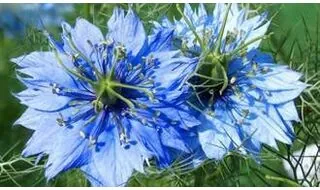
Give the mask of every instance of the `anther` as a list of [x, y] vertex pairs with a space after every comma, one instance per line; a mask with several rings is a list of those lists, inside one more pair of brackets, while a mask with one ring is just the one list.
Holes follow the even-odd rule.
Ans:
[[270, 68], [269, 68], [265, 66], [265, 67], [262, 68], [261, 71], [262, 74], [266, 74], [266, 73], [270, 72]]
[[147, 125], [147, 120], [144, 118], [143, 117], [140, 121], [143, 125]]
[[234, 32], [232, 32], [228, 31], [226, 37], [226, 42], [224, 43], [229, 44], [230, 44], [236, 40], [237, 33], [238, 33], [237, 29], [234, 29]]
[[104, 107], [103, 103], [99, 100], [96, 100], [92, 101], [92, 103], [93, 107], [94, 105], [94, 109], [96, 113], [99, 113]]
[[80, 131], [79, 134], [81, 137], [85, 139], [86, 138], [86, 134], [82, 131]]
[[265, 94], [268, 96], [272, 96], [271, 92], [269, 91], [265, 91]]
[[216, 116], [215, 115], [213, 111], [212, 110], [208, 110], [206, 111], [207, 115], [208, 115], [212, 117]]
[[126, 57], [126, 48], [123, 46], [121, 45], [116, 47], [117, 54], [118, 56], [117, 57], [118, 59], [122, 59]]
[[57, 94], [60, 93], [61, 89], [59, 88], [58, 84], [54, 83], [50, 86], [52, 86], [52, 92], [53, 94]]
[[145, 158], [146, 163], [148, 167], [151, 167], [151, 165], [148, 158]]
[[120, 140], [120, 144], [124, 149], [128, 149], [130, 145], [129, 144], [128, 138], [126, 134], [124, 133], [120, 133], [119, 140]]
[[178, 123], [178, 121], [174, 120], [173, 120], [169, 123], [172, 125], [177, 125]]
[[236, 77], [233, 76], [230, 80], [230, 84], [234, 85], [233, 84], [236, 82]]
[[140, 80], [143, 80], [145, 76], [144, 75], [143, 73], [139, 73], [139, 75], [138, 75]]
[[133, 70], [133, 67], [131, 63], [128, 63], [127, 66], [128, 70], [131, 71]]
[[244, 119], [240, 119], [239, 121], [238, 119], [236, 123], [239, 125], [242, 125], [244, 123]]
[[137, 64], [137, 65], [133, 67], [133, 70], [138, 70], [142, 68], [142, 65], [141, 64]]
[[240, 111], [243, 113], [241, 113], [244, 118], [246, 118], [249, 114], [250, 113], [248, 109], [244, 109]]
[[101, 42], [102, 45], [111, 46], [109, 45], [113, 44], [113, 40], [112, 39], [108, 39]]
[[157, 110], [157, 111], [154, 112], [154, 116], [157, 117], [159, 117], [161, 114], [161, 112]]
[[95, 137], [91, 136], [89, 138], [90, 145], [95, 145], [97, 143], [97, 139]]
[[56, 119], [57, 122], [60, 127], [65, 127], [66, 126], [66, 122], [63, 117], [61, 113], [59, 113], [59, 118]]
[[257, 62], [253, 61], [252, 64], [252, 68], [254, 72], [255, 70], [255, 73], [258, 69], [258, 65]]

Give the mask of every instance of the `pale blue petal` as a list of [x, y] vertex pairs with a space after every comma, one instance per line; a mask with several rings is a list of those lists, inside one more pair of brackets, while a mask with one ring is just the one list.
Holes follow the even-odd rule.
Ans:
[[284, 104], [276, 105], [277, 110], [278, 110], [280, 115], [282, 116], [284, 120], [289, 121], [295, 121], [299, 122], [300, 120], [300, 119], [295, 106], [294, 101], [290, 101]]
[[90, 58], [90, 56], [93, 50], [92, 45], [95, 45], [101, 43], [104, 39], [104, 37], [102, 33], [99, 28], [94, 25], [90, 23], [86, 20], [81, 18], [78, 18], [76, 22], [75, 27], [70, 31], [73, 43], [75, 44], [76, 48], [77, 48], [88, 58]]
[[134, 13], [132, 9], [129, 9], [127, 14], [125, 17], [123, 9], [115, 8], [112, 16], [108, 22], [108, 37], [110, 37], [116, 41], [116, 42], [121, 44], [124, 45], [128, 52], [128, 53], [131, 52], [133, 56], [135, 56], [139, 54], [139, 52], [143, 51], [146, 45], [147, 39], [142, 23], [135, 13]]
[[68, 106], [68, 103], [72, 100], [70, 97], [62, 96], [52, 93], [52, 90], [47, 88], [40, 88], [42, 89], [37, 89], [35, 90], [31, 89], [27, 89], [15, 95], [20, 101], [20, 103], [28, 106], [34, 109], [46, 111], [57, 111], [62, 109]]

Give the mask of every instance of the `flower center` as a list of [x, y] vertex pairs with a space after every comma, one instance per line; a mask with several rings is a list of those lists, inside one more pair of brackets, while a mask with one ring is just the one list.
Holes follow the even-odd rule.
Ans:
[[117, 87], [113, 84], [113, 81], [106, 79], [107, 80], [103, 80], [99, 81], [95, 87], [96, 95], [97, 98], [92, 103], [94, 107], [96, 112], [99, 112], [105, 107], [111, 106], [115, 104], [119, 98], [117, 97], [121, 96], [121, 88]]

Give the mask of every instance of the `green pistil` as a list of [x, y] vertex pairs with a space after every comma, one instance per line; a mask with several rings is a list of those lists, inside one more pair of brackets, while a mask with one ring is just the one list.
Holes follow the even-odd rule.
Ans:
[[108, 75], [106, 80], [109, 81], [113, 78], [116, 66], [118, 62], [119, 61], [124, 58], [125, 58], [126, 54], [126, 49], [122, 46], [118, 46], [118, 47], [114, 49], [115, 59], [112, 64], [111, 70]]
[[129, 85], [124, 84], [116, 82], [112, 82], [112, 85], [118, 87], [124, 88], [131, 89], [143, 92], [144, 93], [148, 96], [150, 100], [154, 100], [154, 96], [153, 92], [150, 91], [150, 90], [140, 87]]
[[248, 46], [260, 40], [264, 40], [269, 38], [269, 37], [274, 34], [272, 32], [267, 35], [257, 36], [259, 37], [254, 38], [249, 41], [245, 43], [240, 45], [240, 46], [229, 53], [227, 55], [228, 61], [230, 58], [231, 60], [233, 56], [236, 55], [240, 54], [241, 55], [244, 51], [246, 54]]
[[75, 76], [80, 79], [87, 82], [92, 85], [96, 84], [95, 83], [94, 81], [81, 75], [77, 72], [74, 71], [66, 66], [61, 59], [58, 52], [57, 53], [56, 49], [53, 50], [56, 58], [59, 65], [63, 67], [63, 69], [64, 69], [69, 73], [74, 76]]
[[97, 94], [97, 99], [92, 102], [92, 103], [95, 108], [96, 112], [97, 112], [101, 111], [104, 107], [113, 105], [119, 100], [123, 101], [130, 109], [134, 109], [135, 105], [132, 101], [125, 97], [120, 94], [122, 93], [120, 93], [122, 89], [130, 89], [139, 91], [144, 93], [148, 96], [150, 100], [154, 100], [154, 96], [152, 92], [144, 88], [125, 84], [120, 83], [111, 79], [107, 78], [108, 79], [102, 80], [96, 85], [95, 84], [95, 89], [98, 95]]
[[225, 29], [225, 28], [227, 21], [229, 13], [231, 7], [231, 3], [229, 4], [228, 5], [227, 10], [224, 16], [224, 21], [223, 19], [222, 27], [219, 33], [216, 46], [215, 45], [215, 50], [213, 51], [217, 54], [220, 53], [221, 46], [222, 44], [222, 40]]
[[178, 11], [181, 15], [182, 17], [185, 21], [188, 26], [195, 36], [195, 37], [199, 44], [202, 50], [206, 49], [205, 48], [205, 47], [202, 40], [201, 39], [198, 34], [196, 30], [196, 29], [191, 21], [186, 16], [181, 9], [179, 4], [176, 4], [176, 7]]
[[128, 99], [124, 97], [120, 94], [121, 88], [118, 87], [113, 84], [115, 83], [111, 80], [105, 79], [107, 80], [101, 80], [96, 86], [95, 84], [95, 89], [97, 93], [97, 98], [92, 103], [95, 108], [95, 111], [98, 112], [102, 110], [105, 106], [109, 106], [114, 105], [117, 101], [118, 99], [126, 103], [131, 109], [134, 108], [134, 104]]
[[[86, 56], [77, 48], [72, 39], [69, 35], [66, 39], [69, 46], [73, 51], [89, 64], [92, 69], [93, 69], [96, 74], [98, 78], [101, 78], [102, 77], [102, 73], [99, 72], [99, 71], [91, 60]], [[93, 45], [91, 41], [87, 41], [88, 44], [92, 47], [93, 47]]]

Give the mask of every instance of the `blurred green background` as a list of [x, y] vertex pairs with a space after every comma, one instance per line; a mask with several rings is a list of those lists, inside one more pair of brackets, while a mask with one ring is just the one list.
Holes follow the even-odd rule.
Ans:
[[[196, 170], [185, 170], [178, 164], [165, 171], [159, 171], [149, 168], [147, 174], [135, 174], [129, 182], [128, 186], [299, 186], [303, 185], [310, 186], [319, 186], [320, 176], [320, 166], [313, 164], [318, 174], [311, 178], [308, 171], [305, 171], [302, 179], [298, 179], [297, 175], [289, 176], [283, 166], [283, 161], [289, 161], [293, 174], [297, 174], [300, 166], [292, 161], [294, 151], [306, 147], [311, 144], [316, 144], [319, 150], [320, 130], [320, 48], [320, 4], [243, 4], [259, 12], [267, 11], [272, 22], [268, 31], [274, 33], [271, 38], [264, 41], [261, 46], [262, 50], [271, 52], [280, 64], [286, 64], [304, 74], [303, 80], [311, 85], [296, 102], [303, 122], [295, 124], [297, 139], [291, 147], [279, 143], [280, 150], [274, 150], [266, 146], [261, 154], [260, 165], [248, 158], [231, 153], [222, 162], [208, 161]], [[8, 59], [33, 51], [47, 49], [47, 42], [40, 29], [29, 23], [25, 23], [25, 28], [22, 36], [8, 36], [6, 29], [0, 27], [0, 168], [0, 186], [85, 186], [89, 185], [80, 172], [73, 170], [60, 175], [55, 179], [48, 182], [44, 179], [42, 162], [37, 166], [28, 159], [21, 159], [19, 155], [32, 132], [20, 126], [13, 126], [14, 121], [22, 114], [25, 108], [11, 94], [24, 89], [15, 76], [15, 67]], [[128, 4], [75, 4], [72, 11], [62, 14], [65, 20], [73, 24], [77, 17], [83, 17], [97, 25], [106, 33], [106, 23], [111, 14], [114, 6], [128, 7]], [[149, 21], [161, 19], [165, 14], [171, 18], [180, 16], [174, 4], [132, 4], [134, 9], [142, 19], [148, 32], [152, 26]], [[46, 29], [58, 37], [60, 30], [59, 26], [44, 24]], [[209, 4], [205, 6], [210, 12], [214, 9], [214, 4]], [[0, 15], [4, 13], [7, 8], [0, 4]], [[22, 7], [26, 4], [17, 4], [12, 6]], [[319, 159], [318, 150], [314, 157]], [[15, 22], [25, 22], [19, 18]], [[42, 12], [40, 16], [45, 16], [46, 12]], [[197, 4], [191, 6], [196, 9]], [[303, 152], [299, 157], [303, 158]]]

